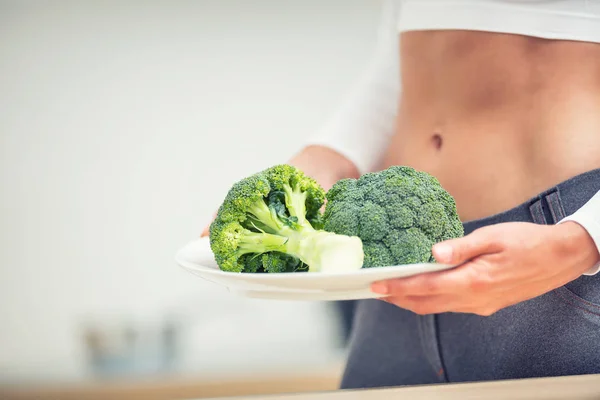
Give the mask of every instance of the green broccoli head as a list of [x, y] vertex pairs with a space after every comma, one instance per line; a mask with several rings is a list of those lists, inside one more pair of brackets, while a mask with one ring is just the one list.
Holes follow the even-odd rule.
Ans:
[[[233, 185], [225, 197], [209, 230], [210, 245], [220, 269], [232, 272], [278, 272], [315, 271], [329, 268], [336, 252], [351, 252], [356, 258], [347, 268], [360, 268], [363, 260], [362, 243], [359, 238], [322, 231], [323, 219], [320, 211], [325, 199], [325, 192], [317, 182], [295, 167], [283, 164], [275, 166], [240, 180]], [[337, 237], [338, 241], [329, 240], [325, 237]]]
[[434, 243], [464, 235], [463, 226], [458, 216], [454, 198], [444, 189], [436, 178], [429, 174], [407, 166], [394, 166], [382, 171], [365, 174], [357, 179], [344, 179], [336, 183], [326, 195], [327, 203], [324, 215], [324, 229], [330, 232], [357, 236], [362, 239], [365, 256], [364, 267], [371, 267], [429, 262], [434, 262], [431, 250]]

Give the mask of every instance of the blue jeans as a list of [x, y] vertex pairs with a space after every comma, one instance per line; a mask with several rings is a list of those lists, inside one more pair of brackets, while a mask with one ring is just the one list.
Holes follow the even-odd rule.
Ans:
[[[457, 313], [446, 313], [422, 316], [378, 300], [365, 300], [358, 302], [349, 347], [349, 357], [342, 381], [341, 388], [358, 388], [476, 381], [600, 373], [600, 274], [593, 276], [583, 276], [568, 284], [538, 297], [501, 310], [489, 317]], [[577, 210], [600, 189], [600, 168], [577, 176], [559, 184], [515, 208], [499, 214], [465, 224], [465, 234], [483, 226], [512, 221], [552, 224]]]

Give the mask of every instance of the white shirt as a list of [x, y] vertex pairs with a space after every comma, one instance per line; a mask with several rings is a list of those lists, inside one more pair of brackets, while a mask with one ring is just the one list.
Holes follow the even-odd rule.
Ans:
[[[398, 46], [399, 32], [418, 30], [451, 29], [474, 30], [518, 34], [560, 40], [586, 41], [600, 43], [600, 0], [386, 0], [383, 7], [376, 48], [368, 68], [354, 86], [346, 100], [324, 126], [308, 140], [307, 144], [317, 144], [334, 149], [353, 162], [361, 174], [375, 170], [393, 135], [398, 102], [402, 88], [400, 80]], [[591, 236], [600, 252], [600, 191], [581, 208], [558, 223], [574, 221], [584, 227]], [[600, 271], [600, 263], [585, 273], [592, 276]]]

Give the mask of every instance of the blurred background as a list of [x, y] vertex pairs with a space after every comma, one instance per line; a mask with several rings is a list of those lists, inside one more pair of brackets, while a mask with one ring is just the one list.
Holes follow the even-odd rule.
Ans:
[[381, 3], [374, 0], [157, 0], [137, 1], [0, 0], [0, 337], [0, 394], [18, 387], [32, 398], [187, 398], [336, 388], [345, 356], [346, 323], [338, 303], [253, 300], [238, 297], [181, 269], [173, 262], [175, 251], [199, 235], [233, 181], [274, 163], [285, 162], [334, 111], [364, 67], [373, 48]]

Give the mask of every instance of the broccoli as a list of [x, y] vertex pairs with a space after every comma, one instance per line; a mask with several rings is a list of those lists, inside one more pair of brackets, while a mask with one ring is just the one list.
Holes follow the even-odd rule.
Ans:
[[341, 179], [326, 194], [327, 203], [323, 217], [325, 230], [337, 234], [360, 237], [364, 243], [364, 268], [430, 262], [435, 262], [431, 250], [433, 244], [443, 240], [464, 236], [463, 226], [458, 216], [454, 199], [432, 175], [406, 166], [394, 166], [382, 171], [367, 173], [357, 179]]
[[231, 188], [220, 206], [214, 221], [210, 224], [209, 235], [210, 245], [220, 269], [228, 272], [271, 273], [306, 271], [310, 272], [361, 269], [364, 259], [364, 254], [360, 238], [328, 232], [322, 229], [323, 225], [321, 208], [325, 200], [325, 191], [317, 182], [293, 166], [283, 164], [274, 166], [238, 181]]

